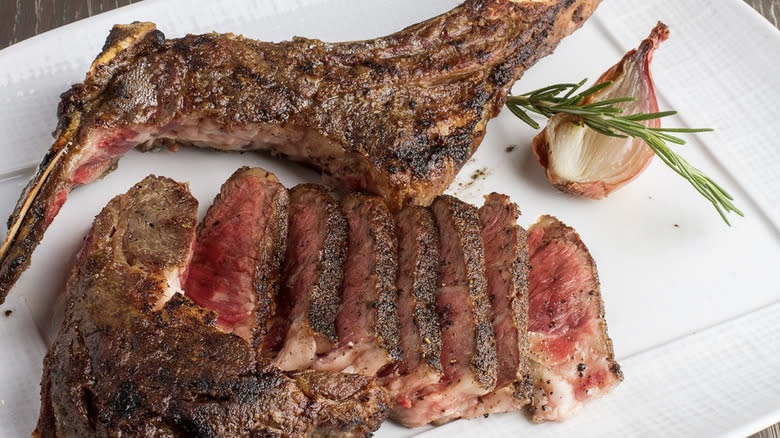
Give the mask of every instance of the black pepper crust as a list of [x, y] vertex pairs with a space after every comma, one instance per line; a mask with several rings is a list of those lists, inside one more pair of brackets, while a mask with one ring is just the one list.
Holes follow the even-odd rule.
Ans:
[[395, 284], [398, 266], [394, 219], [383, 200], [379, 197], [358, 193], [346, 195], [341, 201], [342, 210], [346, 216], [353, 214], [363, 218], [367, 223], [367, 230], [374, 249], [374, 259], [369, 263], [374, 266], [371, 278], [365, 279], [375, 283], [376, 291], [376, 302], [363, 302], [367, 310], [374, 308], [376, 317], [375, 332], [379, 345], [385, 352], [391, 363], [402, 360], [402, 354], [399, 342], [400, 332], [400, 325], [397, 306], [397, 291]]
[[474, 352], [470, 365], [472, 376], [483, 388], [491, 389], [495, 386], [497, 375], [496, 339], [492, 324], [492, 311], [489, 300], [485, 270], [484, 246], [480, 234], [481, 226], [476, 207], [448, 195], [441, 195], [435, 199], [431, 207], [441, 225], [442, 220], [449, 222], [453, 235], [446, 235], [444, 227], [440, 227], [441, 239], [457, 239], [453, 245], [459, 249], [459, 263], [463, 263], [465, 270], [465, 280], [468, 285], [471, 310], [475, 329]]
[[[419, 342], [418, 348], [423, 362], [434, 370], [441, 372], [440, 356], [441, 352], [441, 330], [436, 309], [436, 292], [439, 267], [439, 258], [440, 246], [438, 229], [431, 211], [427, 207], [413, 206], [405, 209], [396, 216], [396, 220], [399, 245], [414, 245], [413, 256], [409, 261], [415, 263], [409, 274], [413, 278], [411, 291], [415, 301], [412, 318], [417, 329]], [[399, 266], [399, 275], [403, 275], [405, 271], [401, 271]], [[398, 263], [406, 263], [405, 259]], [[402, 318], [408, 317], [402, 314]]]
[[308, 313], [311, 326], [316, 332], [325, 336], [335, 345], [338, 341], [335, 322], [341, 300], [340, 296], [343, 276], [343, 267], [346, 257], [347, 233], [347, 223], [337, 203], [323, 186], [312, 184], [306, 184], [294, 188], [291, 192], [291, 197], [303, 207], [321, 209], [324, 216], [326, 234], [323, 238], [323, 248], [319, 262], [317, 278], [310, 292], [310, 308]]

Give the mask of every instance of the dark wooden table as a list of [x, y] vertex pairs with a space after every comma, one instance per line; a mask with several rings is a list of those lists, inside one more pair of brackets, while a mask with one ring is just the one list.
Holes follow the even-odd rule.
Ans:
[[[139, 0], [0, 0], [0, 49], [17, 42], [46, 31], [92, 15], [140, 1]], [[780, 29], [780, 0], [744, 0]], [[780, 423], [755, 434], [749, 438], [780, 438]]]

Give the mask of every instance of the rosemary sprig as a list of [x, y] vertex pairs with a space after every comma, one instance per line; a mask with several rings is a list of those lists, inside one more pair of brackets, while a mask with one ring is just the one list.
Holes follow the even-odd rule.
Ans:
[[559, 113], [564, 113], [579, 116], [584, 124], [597, 132], [607, 136], [641, 138], [663, 162], [684, 178], [703, 196], [711, 202], [723, 220], [730, 225], [725, 213], [732, 212], [744, 217], [742, 212], [732, 203], [733, 197], [720, 186], [698, 169], [668, 147], [667, 142], [681, 145], [686, 144], [684, 140], [668, 133], [689, 133], [713, 131], [711, 129], [667, 128], [653, 128], [645, 126], [642, 121], [666, 117], [677, 114], [676, 110], [650, 113], [639, 113], [626, 115], [614, 104], [637, 100], [632, 97], [623, 97], [581, 104], [585, 98], [611, 85], [611, 81], [604, 82], [578, 92], [587, 80], [577, 83], [566, 83], [553, 85], [523, 94], [509, 97], [505, 104], [513, 114], [536, 130], [541, 127], [528, 112], [539, 114], [547, 118]]

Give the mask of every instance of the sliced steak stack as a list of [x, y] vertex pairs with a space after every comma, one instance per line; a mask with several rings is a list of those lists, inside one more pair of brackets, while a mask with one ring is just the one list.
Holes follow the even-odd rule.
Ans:
[[216, 312], [218, 316], [217, 325], [224, 330], [234, 332], [258, 347], [262, 346], [273, 314], [279, 285], [280, 266], [286, 247], [288, 220], [288, 194], [286, 188], [280, 184], [275, 176], [262, 169], [244, 167], [235, 172], [224, 184], [201, 225], [185, 288], [187, 295], [197, 303]]
[[439, 276], [436, 292], [436, 303], [442, 335], [441, 365], [444, 375], [439, 382], [421, 391], [410, 407], [397, 407], [392, 416], [408, 426], [418, 426], [432, 422], [440, 423], [463, 417], [479, 401], [479, 397], [495, 390], [497, 371], [496, 342], [491, 322], [491, 312], [487, 289], [484, 252], [479, 219], [476, 208], [446, 194], [435, 199], [431, 207], [439, 230], [440, 239]]
[[351, 372], [374, 375], [387, 366], [397, 362], [402, 358], [399, 343], [399, 326], [395, 282], [397, 274], [397, 247], [393, 218], [384, 202], [378, 197], [360, 194], [349, 194], [341, 202], [341, 208], [348, 225], [348, 242], [341, 296], [341, 306], [335, 319], [339, 342], [336, 348], [313, 364], [314, 369]]
[[410, 207], [399, 213], [396, 217], [399, 268], [396, 283], [398, 290], [398, 309], [401, 333], [400, 340], [403, 356], [394, 373], [385, 377], [382, 382], [393, 396], [398, 406], [394, 413], [399, 421], [404, 422], [403, 416], [410, 414], [409, 410], [423, 389], [439, 382], [442, 377], [441, 353], [442, 343], [438, 314], [436, 310], [436, 290], [438, 286], [439, 270], [440, 239], [437, 225], [430, 209], [423, 207]]
[[366, 376], [308, 371], [283, 373], [266, 367], [249, 342], [216, 326], [215, 315], [174, 290], [186, 271], [195, 236], [197, 203], [184, 185], [165, 178], [149, 177], [134, 186], [127, 194], [114, 198], [97, 217], [68, 281], [64, 323], [44, 362], [41, 413], [34, 437], [139, 436], [197, 436], [201, 437], [338, 435], [343, 436], [364, 436], [376, 429], [386, 415], [389, 397]]
[[338, 343], [336, 316], [340, 306], [343, 271], [347, 246], [347, 223], [337, 203], [322, 186], [310, 184], [298, 185], [290, 191], [289, 228], [286, 256], [283, 271], [283, 283], [279, 301], [279, 309], [268, 349], [275, 354], [274, 365], [284, 370], [306, 369], [321, 355], [333, 349]]
[[[132, 435], [144, 427], [170, 429], [174, 435], [221, 436], [268, 434], [275, 436], [318, 434], [361, 435], [372, 432], [387, 414], [408, 427], [529, 408], [535, 421], [565, 419], [588, 400], [607, 392], [622, 378], [607, 335], [594, 261], [574, 230], [545, 215], [528, 233], [516, 223], [520, 209], [504, 195], [489, 194], [480, 210], [451, 196], [438, 196], [430, 207], [407, 207], [394, 217], [379, 197], [353, 193], [336, 202], [322, 186], [299, 185], [288, 192], [273, 175], [261, 169], [242, 168], [229, 178], [203, 220], [193, 249], [195, 203], [183, 187], [165, 179], [149, 178], [101, 212], [69, 285], [71, 305], [60, 337], [47, 358], [40, 431], [62, 430], [73, 435], [119, 431]], [[187, 296], [177, 293], [182, 283]]]
[[493, 193], [486, 196], [484, 205], [479, 209], [479, 214], [485, 251], [488, 292], [492, 310], [492, 322], [495, 333], [498, 364], [496, 388], [493, 392], [482, 397], [468, 417], [474, 417], [485, 414], [511, 411], [519, 409], [528, 404], [531, 386], [527, 363], [528, 347], [527, 327], [528, 309], [528, 244], [526, 231], [516, 223], [520, 213], [518, 206], [510, 201], [509, 196]]

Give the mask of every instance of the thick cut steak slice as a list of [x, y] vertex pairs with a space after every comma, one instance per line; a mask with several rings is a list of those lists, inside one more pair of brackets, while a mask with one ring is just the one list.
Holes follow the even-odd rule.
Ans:
[[489, 295], [492, 311], [492, 322], [496, 337], [496, 349], [498, 361], [496, 388], [493, 392], [481, 397], [479, 403], [475, 404], [473, 410], [463, 415], [470, 418], [483, 415], [517, 410], [528, 404], [531, 386], [527, 363], [528, 348], [527, 327], [528, 297], [528, 276], [529, 266], [527, 232], [516, 223], [521, 211], [506, 195], [491, 193], [485, 197], [485, 204], [478, 210], [482, 229], [481, 234], [485, 249], [486, 271]]
[[73, 187], [88, 183], [114, 168], [119, 157], [136, 145], [172, 141], [229, 150], [263, 150], [305, 163], [320, 170], [327, 183], [341, 190], [361, 190], [384, 196], [395, 211], [408, 204], [425, 204], [444, 191], [483, 139], [488, 120], [498, 114], [514, 81], [539, 59], [550, 53], [562, 38], [575, 30], [591, 15], [600, 0], [468, 0], [451, 11], [388, 36], [371, 40], [333, 44], [303, 38], [277, 43], [256, 41], [230, 34], [191, 35], [169, 40], [149, 22], [114, 27], [83, 81], [62, 95], [56, 140], [23, 193], [9, 222], [9, 233], [0, 250], [0, 303], [29, 261], [30, 256]]
[[530, 408], [534, 421], [563, 420], [571, 416], [587, 401], [607, 393], [622, 380], [621, 370], [614, 358], [612, 343], [607, 334], [603, 305], [595, 263], [587, 249], [575, 231], [551, 216], [543, 216], [529, 231], [530, 272], [529, 277], [529, 309], [530, 369], [534, 387]]
[[[400, 322], [400, 343], [403, 353], [403, 359], [394, 372], [379, 382], [391, 393], [400, 408], [409, 408], [421, 389], [439, 382], [442, 376], [442, 370], [440, 361], [441, 347], [441, 330], [436, 309], [436, 291], [438, 279], [440, 246], [438, 229], [430, 209], [423, 207], [416, 206], [406, 208], [396, 216], [399, 267], [396, 283], [399, 295], [398, 300], [398, 311]], [[407, 409], [396, 409], [394, 415], [401, 416]]]
[[389, 397], [366, 376], [314, 372], [288, 373], [267, 369], [257, 360], [256, 350], [243, 339], [215, 327], [216, 316], [177, 292], [170, 298], [170, 288], [186, 269], [195, 237], [197, 204], [184, 185], [165, 178], [149, 177], [124, 194], [113, 199], [97, 217], [67, 284], [65, 320], [44, 362], [41, 414], [34, 437], [140, 436], [300, 436], [309, 434], [365, 436], [377, 428], [386, 414]]
[[387, 366], [402, 360], [399, 344], [399, 324], [397, 308], [397, 291], [395, 287], [397, 272], [397, 247], [393, 218], [381, 198], [362, 194], [350, 194], [341, 200], [341, 207], [348, 224], [348, 240], [341, 299], [341, 306], [337, 315], [336, 326], [339, 343], [336, 348], [313, 364], [314, 369], [351, 372], [369, 375], [374, 375]]
[[288, 221], [288, 193], [285, 187], [278, 182], [276, 176], [262, 169], [245, 167], [236, 171], [224, 184], [201, 224], [185, 287], [186, 294], [197, 303], [213, 311], [218, 315], [217, 326], [226, 331], [234, 332], [256, 346], [261, 347], [275, 312], [275, 302], [279, 287], [280, 267], [286, 248]]
[[283, 272], [283, 284], [279, 299], [279, 312], [273, 332], [282, 339], [282, 348], [276, 355], [274, 364], [282, 370], [296, 370], [308, 368], [318, 355], [328, 352], [339, 342], [336, 327], [336, 317], [339, 307], [347, 245], [347, 223], [341, 212], [338, 204], [322, 186], [310, 184], [298, 185], [290, 191], [290, 205], [288, 243]]
[[485, 257], [477, 208], [450, 196], [444, 195], [435, 199], [431, 207], [438, 225], [440, 237], [440, 273], [436, 297], [442, 335], [441, 362], [444, 376], [439, 384], [433, 385], [423, 390], [408, 411], [394, 416], [401, 419], [404, 425], [417, 426], [433, 422], [439, 424], [459, 418], [471, 411], [481, 396], [491, 393], [495, 388], [497, 373], [496, 340], [491, 322], [492, 318], [485, 273]]

